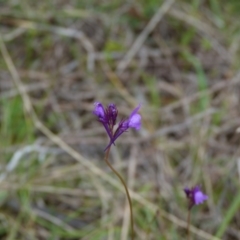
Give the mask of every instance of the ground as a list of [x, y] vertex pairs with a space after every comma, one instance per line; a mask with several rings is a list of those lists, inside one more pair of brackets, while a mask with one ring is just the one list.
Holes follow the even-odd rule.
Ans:
[[209, 200], [192, 209], [189, 239], [218, 239], [231, 240], [240, 239], [240, 194], [239, 190], [240, 168], [239, 130], [240, 124], [240, 74], [239, 70], [240, 40], [240, 5], [238, 0], [227, 1], [222, 4], [217, 0], [199, 0], [189, 1], [179, 0], [119, 1], [90, 0], [20, 1], [16, 0], [0, 2], [0, 151], [1, 155], [0, 170], [0, 238], [9, 240], [62, 239], [102, 240], [131, 239], [129, 208], [125, 192], [117, 176], [109, 169], [104, 160], [104, 149], [109, 141], [104, 128], [93, 114], [94, 102], [98, 101], [104, 104], [115, 103], [118, 109], [119, 120], [126, 118], [137, 105], [141, 103], [142, 128], [138, 131], [130, 129], [116, 140], [116, 145], [111, 147], [109, 161], [126, 181], [132, 199], [135, 230], [135, 240], [178, 240], [187, 238], [188, 203], [183, 188], [199, 185]]

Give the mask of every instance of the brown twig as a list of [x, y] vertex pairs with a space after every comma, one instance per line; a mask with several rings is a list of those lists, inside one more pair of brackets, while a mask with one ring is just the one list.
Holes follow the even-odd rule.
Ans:
[[134, 226], [133, 211], [131, 199], [128, 189], [124, 180], [120, 174], [116, 171], [110, 163], [108, 159], [109, 158], [110, 146], [106, 151], [104, 159], [106, 163], [119, 179], [124, 187], [124, 188], [126, 192], [127, 197], [129, 204], [130, 210], [131, 226], [131, 232], [132, 240], [134, 240]]

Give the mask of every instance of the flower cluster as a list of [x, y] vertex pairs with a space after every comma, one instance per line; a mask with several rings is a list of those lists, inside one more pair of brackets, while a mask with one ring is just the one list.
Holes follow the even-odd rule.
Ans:
[[118, 113], [117, 107], [113, 104], [109, 104], [105, 109], [103, 106], [100, 102], [96, 102], [94, 105], [95, 107], [93, 113], [94, 114], [98, 117], [99, 122], [101, 122], [105, 129], [110, 139], [110, 143], [108, 145], [105, 149], [105, 150], [109, 148], [116, 140], [119, 136], [125, 132], [130, 128], [135, 128], [133, 129], [139, 130], [141, 127], [141, 117], [138, 113], [139, 108], [140, 110], [140, 105], [132, 111], [132, 112], [128, 118], [119, 122], [117, 127], [115, 131], [114, 130], [114, 126], [116, 125]]
[[202, 203], [209, 198], [208, 197], [207, 195], [206, 195], [202, 192], [200, 187], [198, 186], [196, 186], [192, 188], [191, 189], [187, 188], [184, 189], [184, 191], [186, 195], [186, 196], [189, 200], [189, 209], [191, 209], [194, 205], [198, 205]]

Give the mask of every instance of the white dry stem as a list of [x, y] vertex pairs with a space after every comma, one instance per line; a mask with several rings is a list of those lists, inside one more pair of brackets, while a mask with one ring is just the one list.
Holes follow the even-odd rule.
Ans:
[[239, 177], [239, 181], [240, 179], [240, 158], [238, 158], [237, 161], [237, 166]]
[[7, 165], [4, 173], [0, 174], [0, 182], [2, 182], [7, 176], [10, 172], [11, 172], [19, 165], [20, 161], [21, 160], [27, 155], [31, 153], [36, 152], [38, 153], [38, 160], [41, 162], [45, 160], [47, 154], [57, 154], [63, 151], [60, 149], [46, 147], [40, 146], [37, 144], [32, 144], [34, 145], [29, 145], [22, 148], [16, 151], [10, 161]]
[[7, 42], [11, 41], [20, 36], [26, 32], [26, 29], [21, 28], [17, 28], [10, 32], [5, 34], [3, 37], [4, 41], [8, 41]]
[[[61, 36], [65, 36], [79, 40], [86, 51], [87, 51], [88, 55], [87, 61], [88, 69], [92, 69], [92, 65], [93, 65], [92, 61], [92, 57], [91, 57], [95, 50], [93, 45], [89, 40], [85, 34], [81, 31], [69, 28], [60, 27], [56, 26], [51, 26], [43, 24], [38, 24], [34, 22], [26, 20], [22, 20], [18, 19], [19, 20], [9, 20], [10, 23], [14, 24], [19, 27], [18, 30], [10, 35], [6, 35], [2, 37], [3, 39], [9, 41], [21, 34], [28, 29], [39, 29], [37, 30], [52, 32]], [[19, 30], [22, 29], [24, 30]]]
[[65, 223], [60, 219], [52, 215], [50, 215], [50, 214], [39, 209], [32, 209], [32, 212], [39, 217], [40, 217], [48, 221], [53, 223], [55, 225], [60, 227], [69, 232], [75, 230], [72, 227]]
[[[37, 82], [39, 83], [30, 84], [26, 86], [26, 91], [29, 92], [39, 90], [46, 89], [51, 85], [45, 82]], [[11, 98], [16, 96], [20, 93], [15, 89], [11, 89], [11, 90], [1, 93], [0, 98], [1, 99]]]

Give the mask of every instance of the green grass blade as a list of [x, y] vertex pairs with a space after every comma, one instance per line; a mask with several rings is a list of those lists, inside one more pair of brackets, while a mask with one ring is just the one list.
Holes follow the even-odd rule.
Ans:
[[222, 222], [216, 234], [216, 237], [221, 238], [224, 233], [229, 225], [230, 222], [234, 216], [237, 211], [239, 210], [240, 206], [240, 190], [238, 194], [236, 197], [235, 197], [230, 207], [225, 215], [225, 217]]

